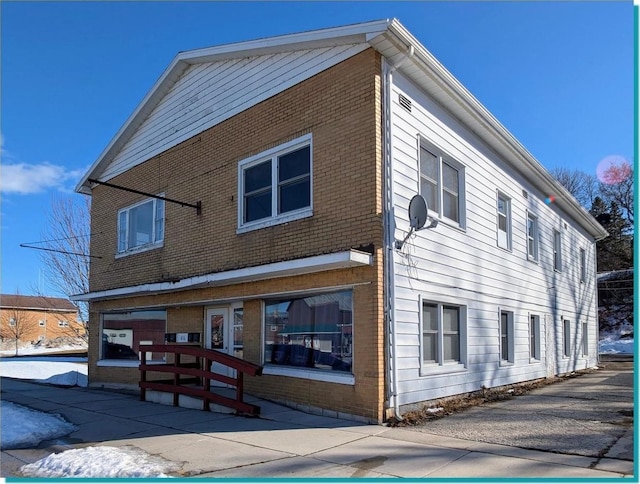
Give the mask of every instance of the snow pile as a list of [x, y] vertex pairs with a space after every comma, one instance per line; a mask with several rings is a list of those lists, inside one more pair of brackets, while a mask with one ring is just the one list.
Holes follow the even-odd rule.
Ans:
[[[55, 353], [76, 351], [77, 352], [87, 352], [87, 343], [82, 338], [66, 337], [60, 337], [53, 339], [47, 339], [32, 343], [28, 342], [18, 342], [18, 355], [48, 354]], [[6, 340], [0, 343], [0, 356], [13, 356], [16, 354], [15, 341]]]
[[130, 446], [119, 448], [104, 446], [68, 450], [58, 454], [52, 454], [36, 462], [22, 466], [19, 470], [24, 477], [60, 478], [65, 477], [88, 478], [133, 478], [170, 477], [165, 473], [177, 470], [177, 465], [156, 456], [152, 456], [141, 450]]
[[0, 403], [0, 409], [2, 416], [0, 423], [0, 441], [2, 450], [22, 448], [34, 448], [42, 441], [61, 437], [77, 430], [76, 426], [68, 422], [58, 415], [53, 415], [40, 412], [3, 400]]
[[88, 383], [87, 372], [87, 357], [51, 357], [36, 357], [4, 358], [0, 359], [0, 376], [4, 377], [34, 380], [38, 382], [58, 385], [87, 387]]

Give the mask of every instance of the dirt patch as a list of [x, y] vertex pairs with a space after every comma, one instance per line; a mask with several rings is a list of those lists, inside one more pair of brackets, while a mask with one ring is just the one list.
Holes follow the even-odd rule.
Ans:
[[391, 417], [387, 424], [394, 427], [418, 426], [430, 421], [435, 420], [487, 403], [508, 400], [520, 395], [524, 395], [537, 388], [553, 384], [597, 371], [597, 369], [587, 369], [575, 371], [569, 374], [551, 378], [547, 378], [493, 388], [484, 387], [477, 391], [445, 398], [425, 403], [420, 409], [406, 412], [401, 421]]

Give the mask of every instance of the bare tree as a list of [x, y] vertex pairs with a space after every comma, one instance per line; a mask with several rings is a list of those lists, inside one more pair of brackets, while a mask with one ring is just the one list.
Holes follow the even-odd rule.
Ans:
[[598, 182], [595, 176], [579, 170], [570, 170], [564, 167], [557, 167], [549, 171], [554, 178], [570, 192], [583, 207], [590, 209], [594, 199], [598, 194]]
[[12, 308], [3, 311], [0, 320], [0, 337], [4, 340], [13, 340], [15, 344], [15, 355], [18, 356], [20, 341], [37, 330], [38, 322], [29, 316], [27, 312], [19, 308]]
[[[89, 288], [89, 266], [90, 258], [89, 254], [90, 230], [90, 198], [85, 195], [80, 198], [53, 198], [51, 205], [51, 211], [48, 217], [48, 224], [43, 236], [41, 259], [47, 279], [59, 292], [67, 297], [88, 292]], [[88, 310], [87, 303], [81, 302], [73, 302], [78, 311], [78, 320], [82, 326], [83, 331], [74, 331], [76, 336], [88, 340]]]

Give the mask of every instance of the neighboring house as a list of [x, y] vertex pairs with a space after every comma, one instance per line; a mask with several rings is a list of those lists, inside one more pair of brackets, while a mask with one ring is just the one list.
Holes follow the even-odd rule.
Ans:
[[[304, 409], [380, 422], [427, 400], [560, 374], [597, 364], [597, 329], [595, 243], [607, 233], [544, 168], [397, 20], [384, 20], [179, 53], [80, 182], [76, 191], [92, 195], [90, 292], [73, 299], [90, 302], [89, 380], [92, 385], [137, 384], [140, 342], [164, 343], [165, 334], [196, 333], [191, 340], [264, 366], [263, 376], [244, 381], [247, 392]], [[417, 193], [429, 203], [429, 228], [413, 233], [399, 250], [395, 244], [409, 233], [408, 204]], [[121, 357], [110, 348], [126, 348]]]
[[45, 339], [53, 339], [57, 337], [81, 335], [85, 333], [83, 325], [77, 320], [77, 309], [71, 301], [63, 298], [40, 296], [30, 296], [11, 294], [1, 294], [0, 299], [0, 334], [3, 339], [13, 339], [17, 336], [21, 341], [34, 342]]

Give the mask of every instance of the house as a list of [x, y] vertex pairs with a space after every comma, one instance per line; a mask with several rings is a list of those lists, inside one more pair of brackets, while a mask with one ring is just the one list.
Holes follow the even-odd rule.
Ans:
[[[392, 19], [250, 41], [179, 53], [78, 184], [77, 192], [92, 195], [90, 291], [73, 299], [90, 302], [90, 385], [137, 385], [139, 345], [182, 334], [182, 341], [214, 348], [264, 366], [263, 375], [244, 382], [247, 392], [304, 410], [380, 422], [432, 399], [565, 373], [597, 364], [595, 242], [607, 233], [542, 166], [397, 20]], [[422, 230], [412, 230], [408, 206], [418, 193], [427, 209]], [[112, 355], [105, 344], [124, 346], [126, 355]]]
[[0, 294], [0, 336], [4, 339], [14, 340], [18, 339], [25, 342], [52, 339], [63, 336], [76, 336], [85, 334], [83, 325], [78, 322], [77, 317], [78, 310], [70, 300], [64, 298], [40, 296], [31, 296], [12, 294]]

